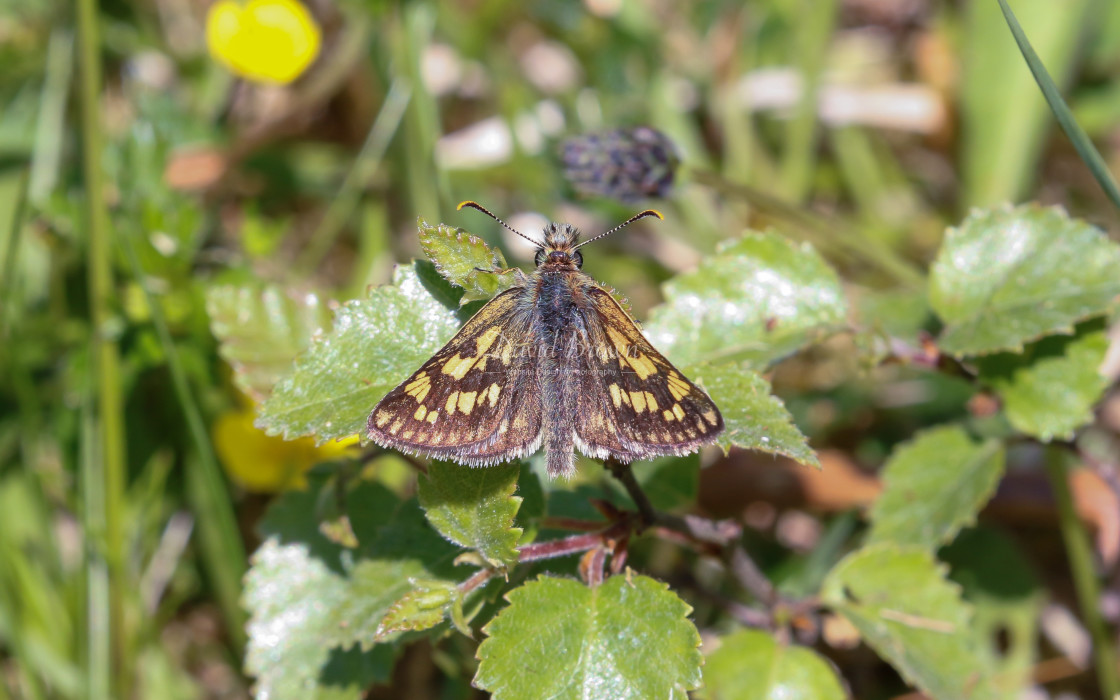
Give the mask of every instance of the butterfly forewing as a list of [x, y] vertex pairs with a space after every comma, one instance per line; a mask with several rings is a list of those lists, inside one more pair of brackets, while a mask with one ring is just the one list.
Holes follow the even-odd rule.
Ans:
[[465, 324], [453, 338], [407, 380], [383, 398], [370, 414], [367, 434], [380, 445], [427, 456], [450, 457], [467, 464], [482, 465], [529, 454], [540, 445], [541, 422], [539, 395], [520, 384], [533, 374], [531, 346], [531, 316], [518, 301], [525, 289], [515, 288], [496, 296]]
[[586, 303], [583, 324], [591, 351], [579, 354], [583, 404], [576, 423], [576, 433], [584, 451], [597, 456], [610, 455], [626, 461], [664, 455], [686, 454], [712, 442], [723, 429], [723, 419], [713, 401], [678, 370], [646, 340], [635, 323], [605, 289], [588, 285], [583, 288]]

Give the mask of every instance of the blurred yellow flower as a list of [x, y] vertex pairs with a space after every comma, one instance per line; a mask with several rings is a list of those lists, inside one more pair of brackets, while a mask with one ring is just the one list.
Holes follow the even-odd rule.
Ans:
[[287, 441], [279, 437], [269, 436], [254, 426], [255, 413], [252, 407], [223, 414], [213, 425], [213, 437], [217, 453], [227, 473], [235, 483], [251, 491], [264, 492], [276, 492], [305, 486], [304, 473], [315, 464], [344, 455], [358, 442], [357, 436], [340, 442], [329, 442], [318, 447], [310, 437]]
[[286, 84], [300, 76], [318, 55], [321, 41], [320, 29], [305, 7], [294, 0], [250, 0], [244, 4], [231, 0], [219, 0], [210, 7], [207, 19], [207, 43], [212, 56], [234, 73], [246, 79], [258, 82]]

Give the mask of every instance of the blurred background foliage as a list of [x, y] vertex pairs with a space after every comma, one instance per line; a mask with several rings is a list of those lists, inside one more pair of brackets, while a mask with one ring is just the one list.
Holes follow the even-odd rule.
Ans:
[[[281, 372], [335, 305], [391, 278], [394, 263], [420, 254], [415, 219], [464, 225], [524, 266], [532, 251], [496, 226], [454, 213], [455, 202], [474, 198], [526, 233], [553, 219], [600, 232], [650, 202], [578, 197], [557, 162], [560, 138], [619, 126], [650, 125], [670, 137], [683, 161], [676, 184], [655, 202], [666, 222], [642, 222], [596, 246], [584, 269], [627, 295], [640, 319], [660, 298], [659, 284], [750, 226], [813, 242], [840, 272], [851, 298], [893, 336], [915, 338], [932, 325], [921, 294], [924, 272], [945, 230], [975, 206], [1030, 200], [1056, 203], [1115, 234], [1116, 216], [1053, 122], [993, 0], [776, 0], [680, 2], [625, 0], [452, 1], [312, 0], [292, 31], [311, 64], [252, 71], [253, 51], [209, 26], [206, 0], [0, 1], [0, 640], [0, 697], [245, 697], [252, 681], [241, 674], [244, 637], [239, 585], [269, 493], [301, 484], [302, 471], [349, 449], [269, 439], [252, 426], [252, 408], [277, 375], [234, 381], [210, 331], [212, 318], [236, 323], [240, 300], [207, 294], [231, 283], [274, 284], [265, 313], [291, 318], [293, 346], [276, 350]], [[780, 366], [771, 379], [825, 464], [820, 473], [737, 452], [700, 472], [699, 507], [712, 515], [744, 517], [767, 572], [784, 587], [811, 590], [881, 488], [875, 474], [894, 445], [927, 425], [984, 412], [983, 395], [944, 374], [872, 363], [846, 335]], [[1120, 4], [1106, 0], [1014, 0], [1020, 21], [1081, 122], [1116, 170], [1120, 151]], [[998, 524], [1010, 547], [1025, 551], [1047, 594], [1042, 630], [1051, 663], [1033, 669], [1039, 692], [1094, 697], [1053, 511], [1037, 470], [1012, 470], [980, 522]], [[123, 474], [100, 462], [107, 428], [96, 418], [94, 334], [118, 349]], [[1120, 539], [1116, 497], [1094, 472], [1074, 482], [1076, 500], [1115, 582]], [[104, 81], [96, 97], [109, 245], [96, 241], [81, 148], [91, 143], [80, 94], [94, 62]], [[373, 690], [375, 697], [463, 697], [471, 691], [440, 680], [445, 652], [424, 646], [407, 654], [391, 691]], [[834, 658], [865, 699], [905, 694], [907, 686], [877, 658], [838, 646]], [[86, 284], [101, 254], [112, 270], [111, 294], [103, 304]], [[1098, 410], [1100, 436], [1120, 428], [1120, 403], [1111, 394]], [[397, 490], [410, 489], [407, 466], [400, 462], [379, 476]], [[82, 10], [100, 33], [92, 54], [78, 40]], [[1120, 593], [1105, 591], [1105, 615], [1120, 619]], [[236, 22], [249, 22], [249, 9], [223, 4]], [[122, 632], [106, 637], [104, 613]]]

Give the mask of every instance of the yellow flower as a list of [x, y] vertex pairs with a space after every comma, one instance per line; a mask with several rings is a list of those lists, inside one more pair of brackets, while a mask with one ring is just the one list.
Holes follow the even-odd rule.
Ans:
[[356, 437], [340, 442], [329, 442], [317, 447], [311, 438], [289, 440], [267, 435], [254, 426], [254, 410], [250, 407], [242, 410], [228, 412], [220, 417], [213, 427], [213, 437], [217, 453], [229, 476], [237, 483], [248, 490], [260, 492], [276, 492], [305, 486], [304, 473], [315, 464], [344, 455], [358, 442]]
[[321, 41], [320, 29], [305, 7], [294, 0], [250, 0], [243, 5], [233, 0], [219, 0], [210, 7], [207, 19], [207, 43], [212, 56], [234, 73], [246, 79], [258, 82], [286, 84], [300, 76], [318, 55]]

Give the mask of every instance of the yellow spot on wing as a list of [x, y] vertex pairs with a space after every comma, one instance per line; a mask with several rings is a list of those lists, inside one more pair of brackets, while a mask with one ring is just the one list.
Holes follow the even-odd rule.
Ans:
[[696, 423], [697, 427], [701, 434], [706, 434], [708, 430], [707, 426], [704, 423], [700, 418], [696, 418]]
[[402, 420], [398, 419], [390, 426], [388, 432], [393, 435], [396, 435], [398, 431], [399, 431], [403, 424]]
[[645, 392], [637, 391], [635, 392], [630, 392], [630, 397], [633, 403], [634, 410], [638, 413], [642, 413], [645, 409], [646, 405]]
[[657, 374], [657, 368], [649, 358], [644, 353], [638, 353], [637, 357], [627, 358], [630, 367], [638, 374], [639, 378], [643, 380], [652, 375]]
[[418, 420], [424, 420], [427, 413], [427, 408], [423, 405], [419, 405], [414, 414], [414, 419]]
[[448, 413], [450, 415], [454, 414], [459, 395], [458, 391], [451, 393], [448, 398], [445, 404], [445, 409]]
[[611, 326], [607, 326], [606, 330], [610, 340], [621, 357], [627, 355], [630, 344], [628, 340]]
[[488, 351], [495, 341], [500, 335], [502, 330], [500, 326], [493, 326], [478, 336], [476, 340], [476, 349], [477, 347], [476, 357], [482, 357]]
[[450, 375], [459, 380], [461, 380], [471, 368], [475, 360], [473, 357], [463, 358], [457, 353], [444, 364], [442, 369], [442, 373]]
[[709, 411], [705, 411], [702, 415], [707, 422], [713, 426], [717, 425], [717, 420], [716, 413], [710, 409]]
[[401, 436], [402, 439], [408, 440], [412, 439], [414, 435], [414, 431], [410, 429], [403, 432]]
[[492, 383], [488, 389], [488, 394], [491, 405], [495, 407], [497, 406], [497, 402], [500, 392], [501, 387], [496, 383]]
[[478, 392], [462, 392], [459, 396], [457, 405], [459, 410], [465, 415], [469, 415], [473, 409], [477, 393]]
[[511, 361], [513, 346], [513, 344], [507, 341], [503, 346], [500, 356], [500, 359], [503, 365], [509, 365]]
[[670, 410], [663, 410], [663, 416], [664, 420], [671, 422], [675, 420], [676, 418], [675, 414]]
[[645, 392], [645, 398], [651, 412], [658, 410], [658, 405], [656, 400], [653, 394], [649, 392]]
[[675, 400], [679, 400], [690, 393], [690, 386], [675, 372], [670, 372], [668, 383], [668, 387], [671, 394]]
[[615, 408], [619, 408], [621, 404], [622, 397], [620, 389], [617, 384], [612, 383], [609, 387], [610, 394]]
[[422, 402], [429, 392], [431, 387], [430, 380], [426, 372], [418, 375], [414, 380], [407, 384], [404, 388], [405, 393], [414, 397], [418, 403]]
[[439, 414], [438, 408], [437, 410], [431, 412], [427, 414], [426, 421], [430, 424], [434, 424]]
[[683, 420], [685, 416], [685, 413], [682, 407], [678, 403], [674, 403], [671, 410], [678, 420]]
[[388, 423], [392, 416], [388, 411], [380, 410], [382, 411], [378, 411], [375, 421], [377, 427], [380, 428]]

